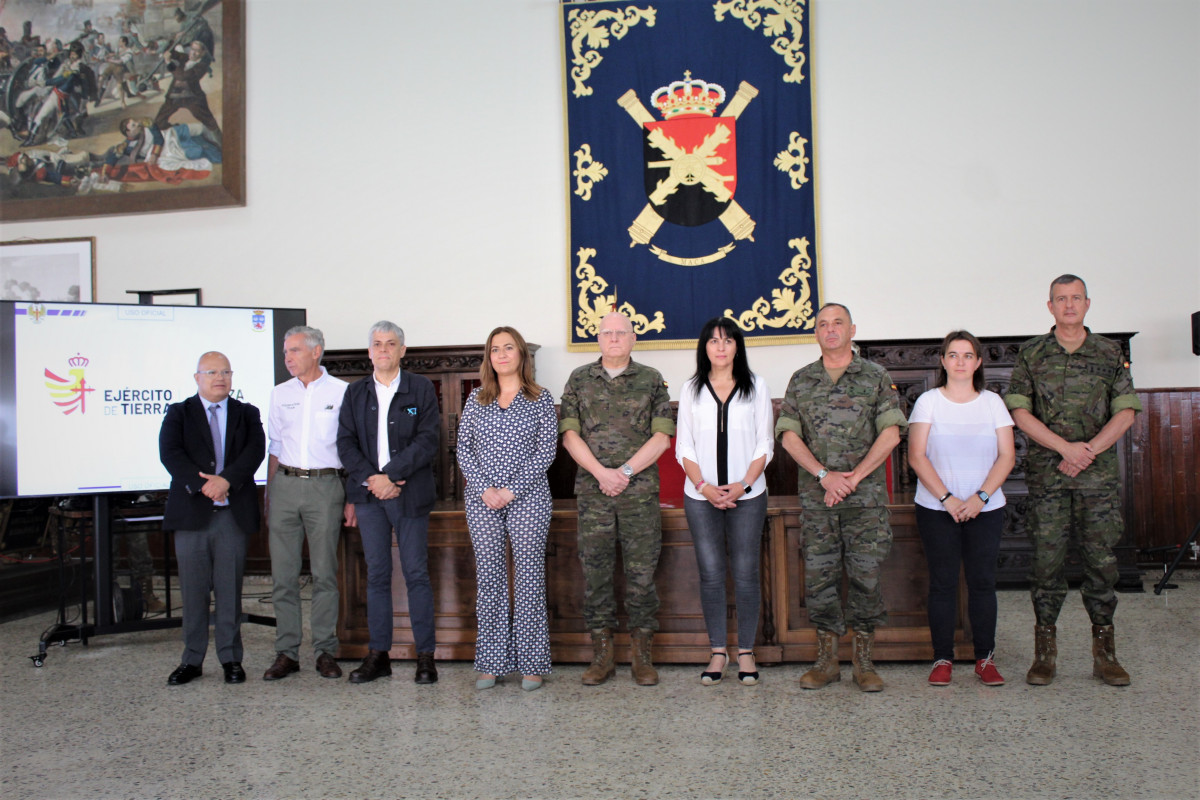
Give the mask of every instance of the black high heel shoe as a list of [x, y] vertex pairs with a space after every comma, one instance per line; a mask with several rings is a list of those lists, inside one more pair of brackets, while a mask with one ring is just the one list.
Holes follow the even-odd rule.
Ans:
[[[738, 675], [739, 682], [746, 686], [758, 684], [759, 680], [759, 673], [757, 670], [749, 672], [739, 670]], [[740, 666], [740, 657], [745, 656], [754, 656], [754, 650], [743, 651], [739, 649], [739, 668]]]
[[[701, 681], [703, 685], [709, 686], [719, 684], [723, 678], [723, 667], [721, 671], [704, 671], [701, 675]], [[723, 652], [713, 652], [710, 656], [721, 656], [725, 661], [727, 665], [728, 658], [727, 653]]]

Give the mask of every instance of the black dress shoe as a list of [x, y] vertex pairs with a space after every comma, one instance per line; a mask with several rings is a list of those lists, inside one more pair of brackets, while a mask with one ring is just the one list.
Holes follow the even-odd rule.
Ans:
[[434, 652], [417, 653], [417, 665], [414, 680], [416, 684], [432, 684], [438, 682], [438, 675], [434, 659]]
[[372, 681], [378, 678], [391, 675], [390, 659], [388, 651], [369, 650], [360, 667], [352, 671], [349, 676], [349, 682], [354, 683], [364, 683]]
[[229, 662], [222, 664], [226, 683], [232, 684], [243, 683], [246, 679], [246, 674], [240, 662]]
[[185, 684], [202, 675], [202, 667], [197, 665], [182, 664], [168, 676], [168, 685], [172, 686]]

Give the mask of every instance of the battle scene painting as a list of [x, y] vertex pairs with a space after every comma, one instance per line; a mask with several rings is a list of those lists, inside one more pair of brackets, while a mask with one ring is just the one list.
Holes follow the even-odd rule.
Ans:
[[242, 0], [0, 0], [0, 221], [40, 219], [244, 205], [244, 8]]

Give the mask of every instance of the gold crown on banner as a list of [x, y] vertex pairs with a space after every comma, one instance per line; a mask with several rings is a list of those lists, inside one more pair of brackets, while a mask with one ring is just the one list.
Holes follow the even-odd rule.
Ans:
[[693, 80], [690, 71], [685, 71], [684, 79], [659, 88], [651, 95], [651, 102], [660, 112], [664, 119], [690, 114], [701, 114], [713, 116], [717, 108], [724, 102], [726, 94], [724, 88], [717, 84], [698, 79]]

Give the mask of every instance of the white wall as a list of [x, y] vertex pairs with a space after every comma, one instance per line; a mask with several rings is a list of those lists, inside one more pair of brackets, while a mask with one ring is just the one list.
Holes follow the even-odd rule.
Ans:
[[[937, 337], [960, 325], [982, 336], [1042, 332], [1052, 323], [1044, 304], [1050, 278], [1071, 271], [1086, 277], [1094, 303], [1088, 320], [1093, 330], [1140, 331], [1133, 344], [1135, 382], [1141, 387], [1200, 386], [1200, 359], [1190, 353], [1189, 314], [1200, 309], [1200, 2], [1188, 0], [816, 0], [812, 11], [821, 241], [826, 298], [851, 306], [860, 338]], [[248, 12], [248, 206], [237, 209], [3, 225], [1, 238], [97, 236], [99, 301], [125, 302], [125, 290], [201, 285], [208, 304], [302, 306], [333, 348], [364, 347], [366, 327], [381, 316], [402, 324], [412, 345], [479, 343], [496, 324], [512, 324], [541, 346], [538, 377], [557, 394], [570, 371], [591, 356], [566, 352], [568, 273], [565, 215], [567, 185], [558, 4], [552, 0], [464, 0], [456, 4], [402, 0], [360, 0], [338, 5], [316, 0], [250, 0]], [[780, 396], [792, 371], [817, 356], [815, 345], [757, 347], [750, 361]], [[675, 395], [694, 363], [689, 351], [643, 351], [635, 357], [664, 371]]]

